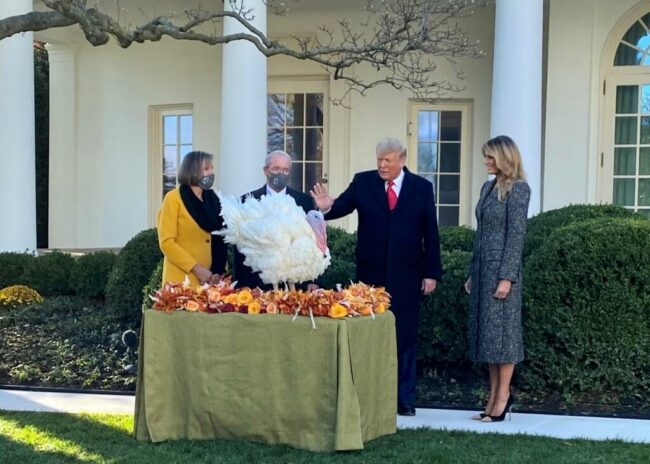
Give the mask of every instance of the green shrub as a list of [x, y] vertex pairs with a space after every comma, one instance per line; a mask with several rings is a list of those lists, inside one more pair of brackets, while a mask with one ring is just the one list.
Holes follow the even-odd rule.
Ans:
[[28, 261], [24, 271], [23, 278], [25, 284], [36, 290], [43, 296], [56, 296], [69, 295], [73, 294], [73, 290], [70, 285], [70, 275], [75, 264], [75, 260], [71, 255], [57, 251], [52, 251], [36, 257]]
[[106, 297], [109, 308], [119, 317], [125, 321], [138, 323], [141, 316], [142, 294], [143, 288], [148, 282], [153, 271], [163, 257], [159, 247], [156, 229], [149, 229], [139, 233], [129, 241], [117, 256], [106, 287]]
[[4, 252], [0, 254], [0, 288], [7, 287], [13, 285], [24, 284], [24, 271], [30, 261], [34, 259], [33, 254], [24, 253]]
[[86, 254], [76, 259], [75, 263], [70, 276], [70, 284], [76, 295], [88, 298], [104, 298], [109, 275], [112, 269], [116, 256], [113, 252], [99, 252]]
[[162, 282], [162, 277], [163, 261], [160, 261], [152, 273], [148, 282], [143, 289], [142, 300], [142, 311], [151, 308], [152, 304], [152, 300], [148, 297], [151, 295], [157, 290], [160, 289]]
[[13, 285], [0, 290], [0, 308], [13, 309], [17, 307], [37, 303], [42, 303], [43, 299], [38, 292], [26, 286], [20, 285]]
[[578, 223], [555, 230], [526, 262], [524, 272], [525, 334], [526, 361], [521, 373], [522, 387], [536, 391], [555, 391], [566, 394], [592, 394], [614, 393], [631, 395], [647, 391], [650, 387], [650, 238], [650, 221], [642, 219], [602, 218]]
[[456, 250], [468, 252], [471, 252], [473, 247], [473, 242], [475, 231], [469, 227], [463, 226], [444, 226], [440, 228], [440, 238], [441, 250], [446, 252]]
[[331, 264], [319, 280], [322, 287], [331, 289], [336, 287], [336, 284], [347, 285], [351, 280], [355, 281], [356, 267], [355, 251], [356, 243], [356, 234], [349, 233], [340, 228], [327, 226], [327, 237], [331, 258]]
[[643, 217], [627, 209], [619, 206], [611, 205], [599, 205], [577, 204], [544, 212], [533, 217], [528, 220], [527, 231], [523, 254], [525, 260], [537, 249], [548, 240], [552, 232], [561, 227], [587, 220], [601, 218], [620, 218]]
[[443, 281], [439, 283], [435, 292], [424, 298], [421, 307], [418, 334], [418, 360], [425, 365], [436, 363], [453, 363], [462, 364], [467, 362], [468, 312], [469, 299], [463, 287], [468, 275], [468, 269], [471, 253], [464, 251], [442, 251], [442, 261], [445, 272]]

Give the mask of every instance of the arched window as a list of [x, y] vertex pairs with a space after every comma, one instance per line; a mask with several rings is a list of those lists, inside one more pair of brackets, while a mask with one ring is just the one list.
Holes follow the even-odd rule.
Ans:
[[614, 60], [614, 66], [619, 66], [650, 65], [650, 12], [636, 21], [627, 31], [619, 43]]
[[608, 59], [609, 71], [606, 80], [605, 92], [607, 120], [605, 138], [604, 163], [600, 164], [604, 170], [603, 199], [650, 216], [650, 14], [646, 11], [621, 35], [621, 29], [613, 39], [618, 41], [613, 61], [610, 54]]

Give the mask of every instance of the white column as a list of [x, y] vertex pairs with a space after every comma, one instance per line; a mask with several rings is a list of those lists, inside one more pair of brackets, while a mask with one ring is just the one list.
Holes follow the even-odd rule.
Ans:
[[493, 75], [491, 114], [491, 136], [507, 135], [513, 138], [520, 148], [528, 181], [532, 191], [529, 212], [531, 216], [540, 212], [541, 204], [541, 123], [543, 12], [543, 0], [497, 0], [496, 5]]
[[[0, 164], [3, 174], [0, 184], [0, 251], [23, 251], [36, 249], [36, 204], [35, 181], [35, 135], [34, 88], [33, 32], [15, 35], [0, 41]], [[5, 0], [0, 3], [0, 18], [18, 15], [32, 11], [32, 0]]]
[[[236, 41], [225, 45], [223, 49], [222, 71], [221, 114], [221, 138], [220, 165], [216, 167], [218, 179], [217, 189], [229, 194], [242, 194], [259, 187], [264, 184], [262, 168], [267, 151], [266, 129], [267, 119], [266, 107], [267, 103], [267, 59], [250, 42]], [[267, 30], [267, 18], [266, 7], [263, 0], [245, 0], [246, 8], [251, 8], [254, 18], [250, 23], [264, 34]], [[225, 18], [223, 30], [224, 35], [249, 32], [231, 18]], [[230, 2], [224, 2], [224, 9], [230, 9]]]
[[76, 236], [77, 214], [77, 182], [75, 137], [76, 133], [75, 120], [76, 98], [75, 83], [75, 51], [70, 46], [47, 44], [49, 63], [49, 83], [50, 87], [49, 100], [50, 117], [49, 124], [49, 202], [48, 235], [50, 248], [74, 248], [77, 243]]

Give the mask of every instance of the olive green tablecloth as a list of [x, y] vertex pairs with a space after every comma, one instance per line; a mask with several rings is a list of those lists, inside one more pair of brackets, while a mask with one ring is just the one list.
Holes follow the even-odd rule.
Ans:
[[364, 442], [396, 431], [396, 350], [394, 316], [389, 312], [377, 316], [342, 319], [316, 318], [316, 330], [311, 330], [309, 318], [301, 317], [292, 322], [290, 316], [281, 315], [207, 314], [202, 313], [145, 311], [140, 342], [135, 419], [136, 439], [157, 442], [170, 439], [208, 439], [212, 438], [241, 439], [270, 443], [280, 443], [317, 451], [362, 449]]

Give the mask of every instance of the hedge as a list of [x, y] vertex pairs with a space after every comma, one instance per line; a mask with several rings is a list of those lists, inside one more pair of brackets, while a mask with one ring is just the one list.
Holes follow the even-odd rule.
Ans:
[[445, 272], [443, 281], [439, 283], [435, 292], [424, 298], [421, 308], [418, 332], [418, 360], [425, 365], [437, 363], [455, 363], [462, 364], [467, 362], [467, 326], [469, 300], [463, 286], [468, 276], [468, 269], [471, 253], [458, 250], [453, 250], [448, 252], [442, 251], [442, 261]]
[[532, 253], [548, 240], [551, 233], [561, 227], [591, 219], [604, 218], [630, 218], [634, 217], [643, 218], [640, 215], [628, 209], [619, 206], [611, 205], [602, 205], [576, 204], [544, 212], [533, 217], [528, 220], [526, 239], [523, 253], [524, 259], [532, 255]]
[[58, 251], [52, 251], [28, 260], [21, 278], [24, 284], [36, 290], [44, 297], [63, 295], [72, 295], [74, 292], [70, 284], [70, 276], [75, 264], [75, 258], [68, 254]]
[[77, 296], [103, 299], [105, 296], [105, 292], [109, 276], [112, 270], [116, 257], [114, 253], [104, 251], [82, 255], [77, 258], [70, 275], [70, 285]]
[[600, 393], [610, 392], [619, 393], [645, 392], [650, 388], [650, 269], [650, 221], [636, 219], [602, 218], [578, 223], [556, 229], [528, 260], [524, 268], [525, 328], [525, 344], [527, 360], [522, 371], [522, 387], [534, 390], [548, 390], [576, 394], [581, 392]]
[[119, 253], [113, 266], [106, 289], [106, 297], [109, 308], [122, 320], [130, 323], [139, 324], [141, 316], [142, 294], [143, 288], [148, 282], [153, 271], [163, 257], [159, 247], [156, 229], [149, 229], [139, 233], [131, 239]]

